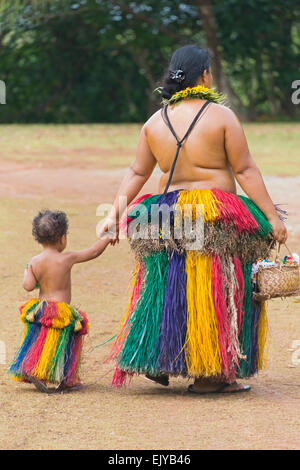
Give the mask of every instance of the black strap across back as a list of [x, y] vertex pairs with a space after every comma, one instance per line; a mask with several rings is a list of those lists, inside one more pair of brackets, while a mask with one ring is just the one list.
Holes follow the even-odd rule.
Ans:
[[200, 116], [204, 110], [210, 103], [210, 101], [206, 101], [193, 120], [187, 131], [184, 136], [181, 140], [179, 140], [169, 119], [167, 111], [168, 104], [163, 109], [163, 110], [165, 121], [174, 137], [175, 137], [177, 144], [177, 148], [175, 156], [172, 165], [168, 181], [163, 194], [164, 197], [170, 186], [174, 171], [176, 163], [178, 158], [179, 152], [184, 142], [192, 130]]

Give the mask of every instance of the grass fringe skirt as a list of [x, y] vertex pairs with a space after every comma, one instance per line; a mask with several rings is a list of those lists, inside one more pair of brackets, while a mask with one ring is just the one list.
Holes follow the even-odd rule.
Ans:
[[[130, 300], [109, 358], [116, 360], [116, 369], [112, 382], [112, 386], [121, 386], [135, 373], [157, 375], [166, 373], [171, 375], [196, 378], [205, 377], [221, 377], [223, 381], [231, 382], [238, 377], [250, 377], [263, 367], [265, 360], [265, 346], [267, 334], [266, 302], [257, 302], [252, 298], [251, 273], [252, 263], [259, 257], [267, 258], [274, 243], [271, 226], [259, 208], [248, 198], [217, 190], [200, 189], [189, 191], [182, 190], [167, 193], [165, 197], [147, 194], [133, 203], [122, 223], [123, 229], [127, 230], [129, 241], [137, 259], [137, 265], [134, 273]], [[173, 211], [171, 217], [171, 237], [165, 237], [161, 229], [159, 239], [135, 237], [129, 230], [139, 216], [142, 221], [142, 230], [151, 230], [151, 204], [168, 205]], [[197, 250], [188, 249], [187, 240], [175, 238], [172, 234], [179, 219], [185, 217], [186, 204], [190, 204], [192, 224], [199, 216], [196, 209], [198, 204], [202, 204], [202, 218], [204, 222], [203, 247]]]
[[86, 315], [81, 311], [74, 308], [63, 302], [44, 301], [39, 299], [32, 299], [20, 307], [20, 320], [25, 324], [25, 328], [21, 344], [8, 371], [12, 378], [19, 381], [28, 382], [27, 377], [32, 376], [39, 380], [52, 384], [61, 384], [72, 386], [80, 383], [79, 374], [84, 336], [88, 331], [88, 321]]

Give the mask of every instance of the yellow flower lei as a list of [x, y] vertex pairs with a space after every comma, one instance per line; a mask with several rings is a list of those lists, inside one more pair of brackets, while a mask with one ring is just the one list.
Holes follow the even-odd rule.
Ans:
[[[192, 88], [188, 87], [173, 94], [171, 98], [167, 99], [163, 98], [161, 103], [165, 105], [170, 104], [178, 103], [184, 99], [205, 99], [217, 103], [222, 104], [226, 104], [226, 96], [216, 91], [212, 88], [207, 88], [201, 85], [199, 85]], [[162, 88], [158, 88], [157, 91], [162, 92]]]

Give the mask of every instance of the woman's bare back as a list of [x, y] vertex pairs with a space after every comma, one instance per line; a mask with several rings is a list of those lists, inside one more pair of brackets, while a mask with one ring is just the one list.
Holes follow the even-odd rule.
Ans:
[[[217, 188], [224, 191], [236, 193], [235, 181], [227, 157], [225, 145], [225, 126], [228, 109], [223, 106], [211, 103], [206, 108], [182, 146], [176, 165], [170, 189], [193, 189], [204, 188], [208, 189]], [[162, 110], [160, 110], [149, 119], [145, 126], [145, 130], [148, 144], [160, 168], [164, 172], [159, 185], [159, 192], [163, 191], [166, 185], [176, 150], [176, 141], [169, 128], [163, 119]], [[196, 99], [182, 102], [178, 105], [168, 106], [168, 116], [178, 138], [182, 138], [199, 110], [204, 104], [204, 100]]]
[[[267, 191], [262, 176], [249, 151], [247, 140], [240, 122], [235, 113], [225, 106], [219, 104], [211, 103], [206, 108], [181, 148], [169, 190], [180, 189], [211, 189], [215, 188], [227, 192], [236, 193], [236, 180], [249, 198], [258, 206], [272, 225], [274, 237], [281, 243], [285, 242], [287, 236], [286, 229], [278, 216], [274, 205]], [[139, 138], [135, 158], [123, 180], [118, 191], [110, 214], [104, 224], [100, 234], [114, 226], [115, 217], [120, 218], [120, 198], [126, 198], [129, 205], [143, 188], [157, 164], [163, 172], [159, 185], [158, 193], [163, 193], [167, 184], [177, 147], [176, 140], [169, 128], [163, 119], [162, 110], [158, 110], [142, 127]], [[190, 99], [168, 107], [168, 116], [178, 138], [182, 139], [193, 120], [206, 101], [199, 99]]]

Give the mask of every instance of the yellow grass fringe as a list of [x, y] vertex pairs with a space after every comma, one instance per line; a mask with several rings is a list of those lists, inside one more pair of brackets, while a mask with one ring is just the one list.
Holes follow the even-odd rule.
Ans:
[[217, 319], [212, 296], [211, 257], [204, 255], [199, 255], [194, 251], [187, 251], [186, 260], [186, 268], [187, 282], [186, 286], [187, 306], [187, 336], [186, 359], [188, 374], [193, 377], [208, 376], [213, 376], [221, 373], [221, 360], [219, 351], [218, 330]]
[[212, 191], [208, 189], [202, 189], [200, 190], [197, 189], [189, 191], [185, 190], [180, 191], [178, 199], [175, 206], [175, 224], [177, 225], [181, 222], [178, 218], [178, 214], [183, 216], [190, 216], [190, 214], [184, 212], [184, 205], [191, 205], [192, 211], [192, 217], [194, 221], [200, 215], [202, 215], [197, 213], [196, 209], [196, 205], [203, 205], [203, 214], [204, 222], [213, 222], [219, 217], [220, 213], [218, 207], [222, 204], [216, 197]]
[[49, 328], [43, 349], [40, 357], [36, 367], [35, 368], [34, 375], [36, 378], [45, 380], [46, 376], [48, 378], [49, 369], [49, 365], [54, 354], [55, 353], [60, 334], [61, 334], [61, 330], [53, 328]]
[[[29, 310], [36, 304], [37, 304], [33, 311], [34, 312], [37, 310], [40, 304], [40, 300], [38, 299], [32, 299], [26, 303], [21, 310], [20, 320], [24, 322], [24, 324], [28, 313], [30, 314]], [[30, 320], [32, 321], [35, 319], [33, 318]]]
[[[66, 327], [71, 323], [73, 315], [72, 316], [72, 311], [69, 305], [63, 302], [57, 302], [57, 317], [52, 319], [52, 327], [55, 328], [62, 329]], [[80, 326], [79, 330], [80, 328], [81, 330], [81, 324]]]
[[256, 369], [259, 370], [265, 367], [267, 362], [266, 355], [266, 344], [269, 330], [268, 325], [267, 313], [266, 306], [266, 301], [261, 301], [261, 309], [258, 327], [258, 353], [256, 359]]

